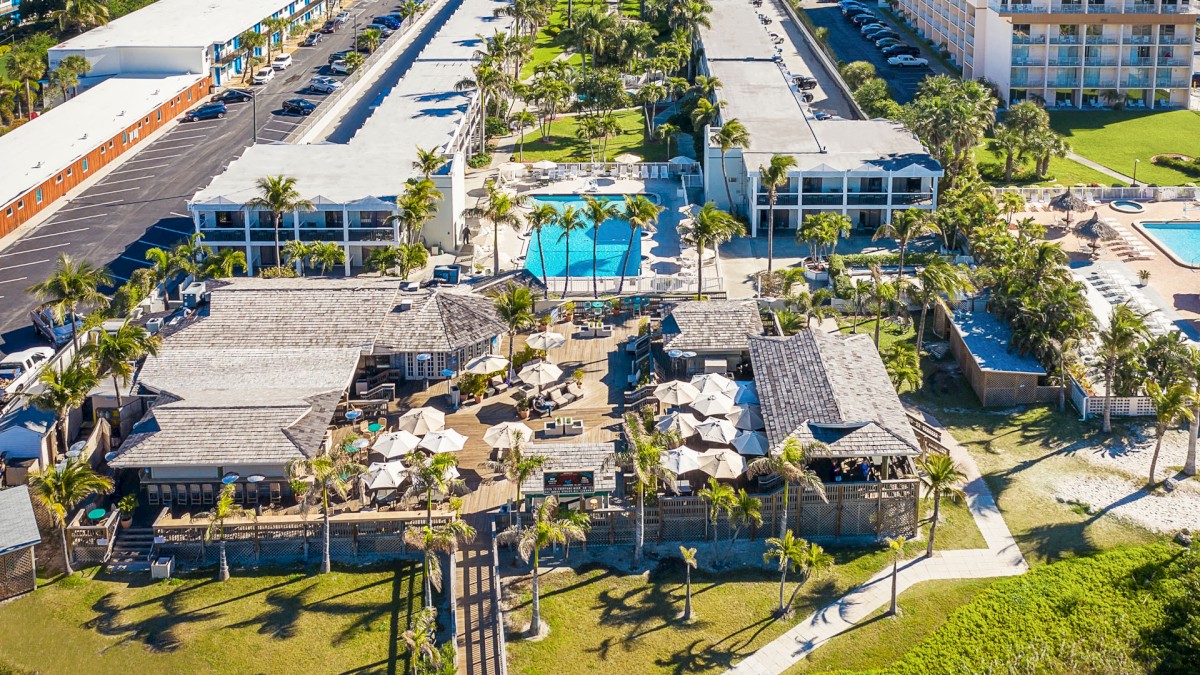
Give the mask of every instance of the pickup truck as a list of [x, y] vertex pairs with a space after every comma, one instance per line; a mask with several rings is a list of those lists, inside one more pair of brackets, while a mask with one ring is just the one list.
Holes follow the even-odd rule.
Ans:
[[72, 323], [74, 323], [76, 331], [82, 331], [84, 324], [83, 317], [77, 317], [69, 312], [65, 313], [62, 321], [56, 320], [53, 310], [46, 306], [42, 306], [30, 311], [30, 316], [34, 327], [37, 332], [51, 342], [55, 349], [59, 349], [72, 341], [73, 334]]
[[42, 368], [54, 354], [54, 350], [47, 347], [35, 347], [0, 358], [0, 401], [6, 402], [18, 395], [37, 379], [39, 373]]

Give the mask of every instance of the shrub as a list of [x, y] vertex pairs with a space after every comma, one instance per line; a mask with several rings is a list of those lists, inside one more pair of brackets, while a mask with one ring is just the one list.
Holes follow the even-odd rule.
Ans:
[[1200, 161], [1194, 158], [1188, 159], [1166, 155], [1162, 155], [1157, 157], [1153, 158], [1152, 162], [1157, 165], [1172, 169], [1194, 178], [1200, 178]]
[[490, 165], [492, 158], [490, 154], [486, 153], [481, 153], [468, 158], [467, 163], [470, 168], [485, 168]]
[[514, 370], [518, 370], [528, 362], [545, 357], [545, 352], [533, 349], [527, 345], [522, 349], [514, 354], [512, 361], [512, 366]]
[[298, 276], [296, 269], [291, 266], [271, 266], [260, 269], [260, 277], [265, 278], [290, 278]]
[[833, 292], [836, 297], [843, 300], [849, 300], [853, 294], [851, 281], [849, 275], [842, 274], [833, 278]]
[[830, 276], [834, 277], [845, 274], [846, 268], [845, 256], [841, 254], [832, 254], [828, 260], [828, 271]]
[[[865, 268], [875, 264], [882, 266], [893, 266], [899, 264], [899, 253], [877, 253], [875, 254], [848, 254], [843, 257], [845, 266], [855, 268]], [[927, 265], [938, 255], [936, 253], [916, 252], [907, 252], [905, 258], [906, 265]]]
[[502, 118], [490, 116], [486, 120], [485, 125], [486, 135], [489, 137], [499, 137], [508, 135], [510, 132], [508, 125]]

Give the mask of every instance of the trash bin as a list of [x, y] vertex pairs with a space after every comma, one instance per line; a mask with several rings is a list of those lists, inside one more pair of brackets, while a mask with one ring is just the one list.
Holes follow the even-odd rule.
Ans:
[[151, 562], [151, 575], [152, 579], [170, 579], [173, 572], [174, 560], [173, 556], [163, 556]]

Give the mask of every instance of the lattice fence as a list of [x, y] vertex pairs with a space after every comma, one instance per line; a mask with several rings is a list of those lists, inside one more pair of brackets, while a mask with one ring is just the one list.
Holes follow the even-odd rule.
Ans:
[[11, 598], [34, 590], [36, 582], [36, 568], [33, 548], [29, 547], [4, 555], [0, 555], [0, 600]]

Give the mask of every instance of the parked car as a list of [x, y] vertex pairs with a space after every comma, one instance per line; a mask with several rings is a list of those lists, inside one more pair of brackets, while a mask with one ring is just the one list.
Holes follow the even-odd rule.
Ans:
[[350, 74], [354, 70], [344, 59], [340, 59], [335, 61], [329, 66], [332, 72], [340, 74]]
[[330, 20], [325, 22], [322, 26], [319, 31], [324, 34], [331, 34], [336, 32], [341, 26], [341, 24], [333, 20]]
[[40, 370], [54, 354], [54, 350], [48, 347], [35, 347], [0, 358], [0, 401], [6, 402], [21, 393], [26, 387], [37, 379]]
[[878, 17], [872, 13], [868, 12], [868, 13], [859, 14], [852, 17], [851, 22], [860, 27], [866, 24], [870, 24], [881, 23]]
[[883, 48], [882, 53], [886, 56], [894, 56], [908, 54], [906, 55], [917, 56], [920, 54], [920, 49], [914, 46], [901, 44]]
[[293, 114], [306, 116], [312, 113], [318, 106], [314, 103], [302, 98], [294, 98], [285, 101], [282, 105], [282, 111], [286, 114]]
[[801, 75], [793, 76], [793, 82], [800, 90], [805, 91], [813, 89], [817, 87], [818, 83], [816, 79], [811, 77]]
[[853, 21], [854, 18], [861, 16], [867, 16], [871, 18], [875, 18], [875, 14], [868, 9], [860, 7], [854, 7], [843, 11], [844, 17], [848, 20]]
[[907, 54], [901, 54], [888, 59], [889, 65], [900, 67], [919, 66], [928, 66], [928, 59]]
[[875, 46], [882, 50], [882, 49], [896, 45], [903, 45], [904, 43], [897, 37], [887, 36], [875, 41]]
[[57, 349], [71, 343], [73, 334], [72, 323], [75, 327], [75, 331], [80, 332], [84, 331], [84, 318], [75, 316], [72, 312], [65, 312], [61, 321], [55, 318], [54, 313], [50, 308], [43, 305], [30, 311], [31, 320], [36, 331], [50, 342]]
[[814, 99], [814, 95], [808, 91], [804, 91], [801, 95], [802, 99], [805, 103], [811, 103]]
[[343, 59], [354, 50], [342, 50], [329, 55], [327, 62], [327, 64], [331, 65], [335, 62]]
[[275, 75], [275, 70], [270, 66], [264, 66], [254, 73], [252, 80], [253, 84], [264, 85], [271, 81]]
[[327, 76], [318, 76], [311, 79], [305, 90], [317, 93], [329, 94], [334, 92], [343, 86], [342, 82], [333, 77]]
[[184, 118], [185, 121], [195, 121], [224, 118], [228, 111], [224, 102], [219, 101], [206, 103], [187, 113]]
[[384, 26], [392, 30], [398, 29], [401, 22], [387, 15], [383, 16], [377, 16], [372, 21], [373, 24]]
[[211, 102], [218, 102], [227, 104], [232, 103], [237, 103], [251, 101], [254, 97], [254, 92], [246, 89], [227, 89], [211, 97]]
[[815, 119], [819, 121], [823, 120], [827, 120], [832, 118], [832, 114], [822, 111], [813, 111], [813, 115]]
[[369, 29], [373, 29], [379, 32], [381, 40], [389, 37], [394, 34], [394, 30], [385, 25], [372, 23], [363, 30]]
[[300, 43], [300, 47], [312, 47], [317, 45], [323, 39], [323, 35], [319, 32], [314, 32], [307, 36], [305, 40]]
[[271, 63], [272, 68], [277, 71], [282, 71], [287, 69], [292, 64], [293, 60], [291, 54], [280, 54], [275, 56]]
[[881, 39], [889, 38], [894, 38], [898, 39], [899, 37], [895, 32], [890, 29], [886, 28], [882, 30], [870, 31], [864, 34], [864, 37], [870, 42], [874, 43]]
[[884, 24], [880, 23], [876, 23], [872, 24], [865, 24], [859, 27], [860, 33], [864, 37], [875, 32], [890, 31], [890, 28]]
[[353, 18], [351, 13], [347, 11], [342, 11], [337, 14], [332, 20], [338, 23], [342, 24], [346, 23]]

